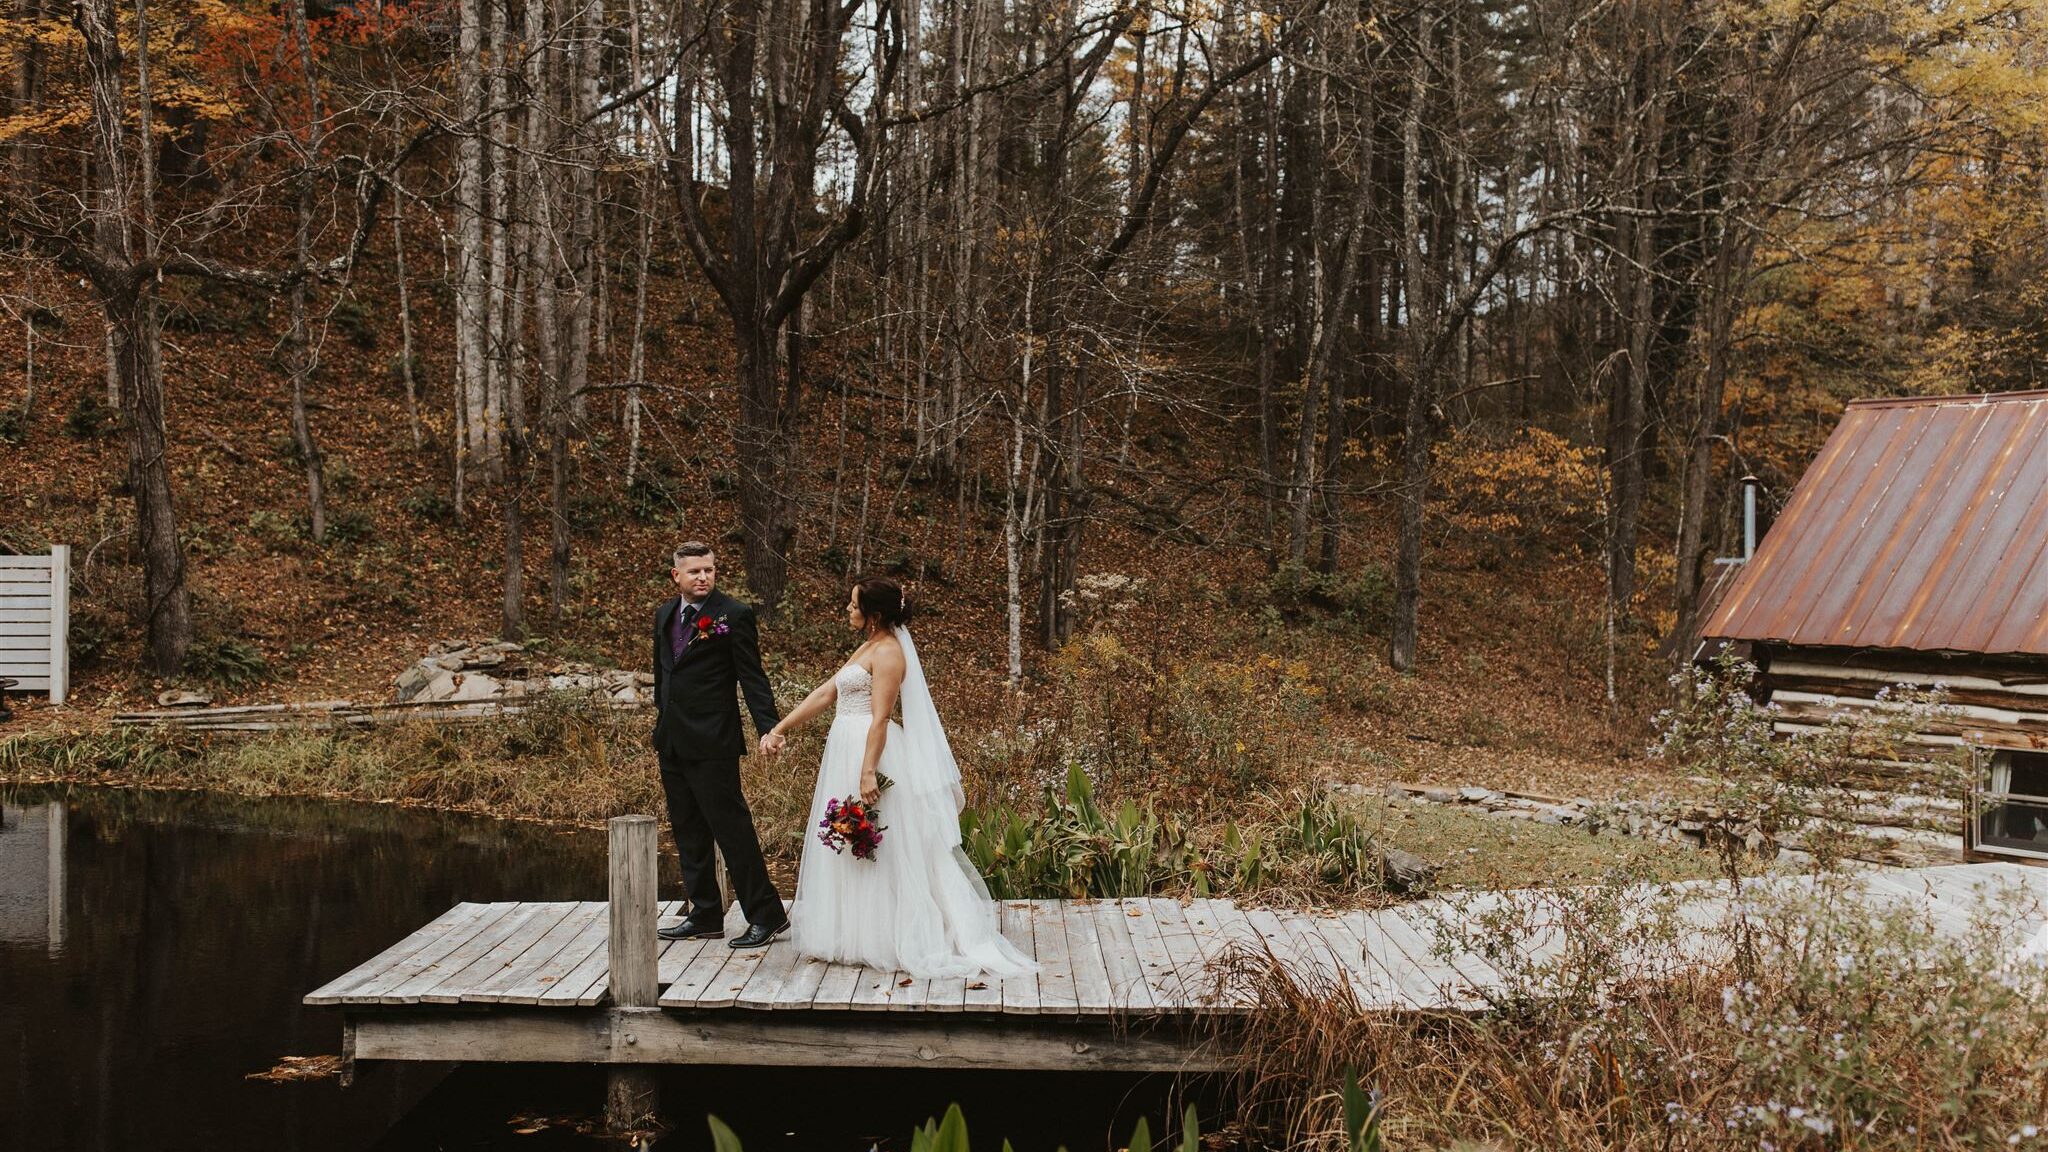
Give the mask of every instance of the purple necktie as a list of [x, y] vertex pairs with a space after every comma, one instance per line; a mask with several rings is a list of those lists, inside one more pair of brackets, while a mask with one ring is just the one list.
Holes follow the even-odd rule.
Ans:
[[679, 661], [690, 640], [690, 626], [694, 624], [698, 609], [693, 605], [685, 604], [677, 614], [672, 632], [672, 659]]

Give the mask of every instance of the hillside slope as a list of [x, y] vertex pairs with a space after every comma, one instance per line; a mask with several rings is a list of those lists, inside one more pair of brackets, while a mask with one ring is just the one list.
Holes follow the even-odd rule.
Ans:
[[[395, 298], [329, 298], [313, 424], [329, 465], [337, 539], [318, 549], [305, 540], [303, 478], [290, 449], [286, 380], [277, 355], [283, 310], [234, 288], [168, 287], [167, 366], [172, 463], [201, 629], [193, 676], [224, 702], [389, 697], [391, 678], [434, 640], [496, 633], [503, 547], [496, 490], [472, 491], [462, 516], [451, 506], [448, 395], [450, 345], [445, 289], [423, 280], [412, 291], [425, 446], [415, 450], [396, 368], [400, 338]], [[1420, 671], [1405, 678], [1387, 670], [1377, 626], [1391, 552], [1392, 506], [1364, 498], [1353, 503], [1342, 574], [1334, 586], [1305, 587], [1217, 533], [1144, 528], [1137, 501], [1099, 500], [1082, 570], [1133, 580], [1085, 619], [1159, 670], [1268, 661], [1306, 690], [1328, 775], [1345, 778], [1445, 780], [1583, 794], [1658, 772], [1637, 759], [1658, 685], [1647, 638], [1623, 639], [1620, 708], [1608, 709], [1597, 566], [1567, 535], [1538, 559], [1474, 558], [1455, 546], [1438, 548], [1427, 580]], [[1005, 701], [999, 443], [975, 444], [986, 474], [940, 484], [912, 467], [912, 447], [862, 415], [894, 404], [895, 383], [833, 395], [843, 348], [828, 340], [813, 361], [808, 481], [789, 605], [764, 633], [772, 667], [789, 693], [826, 671], [845, 641], [837, 630], [845, 570], [856, 557], [914, 580], [942, 696], [962, 732], [1021, 722], [1094, 672], [1100, 646], [1050, 656], [1026, 641], [1032, 688], [1020, 712]], [[524, 499], [530, 641], [553, 654], [632, 667], [645, 660], [644, 622], [665, 591], [669, 549], [684, 537], [737, 541], [728, 349], [714, 304], [688, 269], [669, 266], [650, 279], [649, 357], [660, 391], [648, 398], [643, 478], [627, 488], [620, 391], [597, 394], [577, 454], [572, 597], [557, 621], [547, 605], [546, 480], [535, 476]], [[76, 547], [74, 707], [62, 715], [32, 712], [28, 723], [77, 725], [150, 700], [164, 685], [140, 675], [139, 578], [124, 548], [132, 514], [122, 483], [124, 455], [104, 404], [98, 318], [82, 294], [54, 286], [38, 298], [58, 301], [38, 331], [34, 408], [0, 430], [0, 546], [28, 552], [63, 541]], [[1159, 473], [1200, 477], [1203, 438], [1243, 435], [1225, 419], [1181, 437], [1140, 437], [1133, 451], [1158, 454]], [[631, 298], [614, 285], [609, 340], [592, 369], [600, 380], [623, 374]], [[1, 397], [17, 412], [23, 398], [24, 328], [0, 327]], [[362, 283], [394, 283], [387, 252]], [[252, 648], [262, 672], [237, 684]], [[728, 558], [727, 587], [745, 579]]]

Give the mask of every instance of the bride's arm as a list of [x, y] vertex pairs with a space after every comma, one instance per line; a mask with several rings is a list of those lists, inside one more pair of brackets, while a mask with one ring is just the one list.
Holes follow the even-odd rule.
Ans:
[[901, 647], [886, 643], [875, 650], [873, 674], [873, 719], [866, 739], [860, 784], [862, 799], [871, 805], [879, 799], [879, 762], [886, 744], [890, 720], [906, 672], [906, 663]]
[[786, 738], [786, 734], [828, 707], [837, 699], [837, 676], [822, 681], [802, 702], [776, 723], [764, 739], [772, 736], [778, 743]]

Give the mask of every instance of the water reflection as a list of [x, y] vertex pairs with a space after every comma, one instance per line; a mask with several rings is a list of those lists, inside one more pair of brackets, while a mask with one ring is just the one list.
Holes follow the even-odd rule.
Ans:
[[[245, 1079], [287, 1056], [335, 1052], [339, 1046], [339, 1013], [300, 1005], [303, 993], [360, 962], [458, 901], [603, 899], [603, 835], [375, 806], [132, 791], [0, 789], [0, 1148], [375, 1150], [601, 1147], [568, 1129], [519, 1120], [596, 1109], [603, 1081], [590, 1069], [369, 1065], [352, 1089], [327, 1081], [277, 1085]], [[708, 1148], [700, 1115], [715, 1110], [742, 1132], [749, 1151], [899, 1146], [916, 1120], [960, 1099], [983, 1138], [1010, 1135], [1019, 1148], [1104, 1148], [1140, 1114], [1165, 1115], [1167, 1086], [1158, 1078], [681, 1068], [666, 1076], [663, 1094], [679, 1123], [664, 1149]]]
[[65, 807], [60, 801], [23, 808], [0, 807], [0, 943], [43, 943], [49, 956], [56, 957], [64, 947], [66, 931], [65, 873], [67, 824]]

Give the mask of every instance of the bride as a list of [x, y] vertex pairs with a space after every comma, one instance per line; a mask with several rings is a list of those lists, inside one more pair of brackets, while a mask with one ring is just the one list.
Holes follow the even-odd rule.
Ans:
[[[907, 628], [908, 606], [900, 586], [887, 578], [869, 578], [855, 584], [846, 607], [848, 624], [862, 633], [863, 642], [834, 676], [821, 684], [771, 730], [772, 750], [780, 751], [788, 732], [837, 701], [819, 770], [791, 913], [793, 942], [804, 955], [920, 977], [1012, 976], [1034, 971], [1037, 965], [1000, 935], [994, 902], [960, 846], [959, 818], [964, 801], [958, 772]], [[816, 836], [828, 802], [856, 794], [878, 809], [884, 835], [870, 860], [835, 852]], [[900, 697], [904, 721], [899, 725], [889, 719]]]

